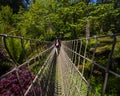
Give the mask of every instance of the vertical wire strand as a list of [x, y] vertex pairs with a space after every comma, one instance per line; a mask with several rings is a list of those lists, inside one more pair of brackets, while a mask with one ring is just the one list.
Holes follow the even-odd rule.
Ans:
[[[92, 56], [90, 69], [90, 75], [88, 81], [88, 89], [87, 96], [89, 96], [89, 90], [91, 86], [90, 87], [91, 83], [91, 79], [93, 74], [94, 65], [93, 61], [94, 62], [95, 55], [98, 44], [98, 37], [97, 39], [95, 35], [95, 43], [96, 41], [95, 45]], [[91, 91], [92, 91], [92, 90], [91, 89]], [[94, 93], [95, 93], [95, 92], [94, 91]]]
[[[75, 41], [73, 39], [73, 50], [72, 48], [73, 52], [75, 49], [74, 50], [75, 46]], [[74, 52], [72, 54], [72, 62], [74, 62]]]
[[82, 45], [82, 40], [80, 40], [80, 47], [79, 52], [80, 56], [79, 54], [78, 60], [78, 64], [77, 67], [79, 68], [80, 61], [81, 59], [80, 55], [81, 55]]
[[[82, 73], [81, 71], [82, 77], [83, 77], [84, 73], [85, 64], [86, 60], [86, 55], [88, 43], [88, 39], [86, 37], [86, 42], [85, 46], [84, 57], [82, 67]], [[81, 90], [83, 79], [84, 78], [81, 78], [80, 87], [80, 92]]]
[[[75, 51], [77, 53], [78, 45], [78, 39], [76, 42], [76, 46]], [[76, 66], [77, 59], [76, 61], [77, 57], [77, 55], [76, 53], [75, 55], [75, 59], [74, 63]]]

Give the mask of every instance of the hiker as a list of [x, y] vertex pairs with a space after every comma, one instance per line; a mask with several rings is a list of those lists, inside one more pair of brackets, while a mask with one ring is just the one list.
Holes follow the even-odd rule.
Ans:
[[56, 53], [59, 54], [61, 44], [60, 40], [56, 39], [58, 40], [55, 41]]

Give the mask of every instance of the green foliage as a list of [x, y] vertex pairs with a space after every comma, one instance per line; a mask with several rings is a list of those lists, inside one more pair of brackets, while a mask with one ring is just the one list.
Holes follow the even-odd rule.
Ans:
[[30, 42], [26, 41], [25, 40], [23, 44], [24, 50], [22, 47], [20, 39], [9, 38], [8, 40], [7, 38], [7, 45], [10, 52], [12, 56], [16, 61], [16, 62], [22, 64], [20, 63], [24, 63], [22, 62], [28, 57], [25, 57], [30, 55]]
[[84, 2], [79, 2], [71, 5], [71, 3], [65, 0], [56, 2], [56, 0], [48, 0], [44, 1], [40, 0], [36, 0], [34, 4], [31, 4], [31, 7], [26, 12], [24, 9], [20, 8], [20, 10], [17, 14], [13, 14], [12, 10], [9, 6], [1, 7], [0, 16], [0, 32], [15, 35], [20, 35], [35, 38], [45, 39], [50, 40], [53, 38], [55, 38], [55, 34], [59, 34], [62, 32], [65, 36], [66, 38], [66, 34], [71, 34], [69, 38], [70, 39], [78, 38], [82, 36], [85, 36], [86, 26], [89, 20], [89, 25], [88, 29], [90, 32], [90, 36], [95, 35], [103, 34], [107, 34], [110, 30], [113, 33], [118, 32], [120, 31], [120, 27], [116, 26], [120, 24], [120, 9], [118, 6], [115, 10], [114, 8], [114, 4], [113, 3], [94, 5], [96, 4], [90, 4], [88, 5]]
[[30, 7], [28, 11], [24, 11], [21, 7], [19, 13], [17, 14], [13, 14], [11, 9], [8, 7], [1, 7], [0, 17], [0, 28], [1, 32], [5, 33], [7, 30], [7, 33], [25, 36], [34, 38], [47, 39], [47, 40], [51, 39], [55, 37], [55, 34], [58, 34], [62, 32], [65, 36], [66, 38], [66, 34], [71, 34], [69, 38], [70, 39], [74, 38], [78, 38], [82, 36], [85, 36], [86, 26], [86, 25], [89, 20], [89, 27], [91, 37], [93, 35], [106, 34], [109, 32], [107, 31], [118, 32], [120, 29], [120, 28], [115, 25], [118, 25], [120, 23], [119, 19], [115, 20], [117, 19], [115, 18], [119, 18], [120, 8], [118, 8], [114, 9], [114, 3], [96, 5], [92, 4], [86, 5], [87, 4], [83, 2], [79, 2], [75, 4], [71, 5], [66, 1], [62, 0], [64, 1], [57, 2], [54, 0], [51, 1], [47, 0], [46, 1], [36, 0], [37, 1], [33, 4], [31, 4], [31, 9]]
[[2, 5], [0, 13], [0, 33], [7, 33], [7, 31], [11, 31], [15, 28], [12, 28], [10, 24], [11, 24], [12, 20], [12, 14], [13, 16], [12, 9], [8, 6], [3, 7]]
[[92, 76], [91, 81], [91, 85], [95, 87], [96, 88], [94, 88], [98, 96], [102, 95], [101, 94], [102, 89], [100, 88], [102, 88], [102, 84], [98, 82], [103, 80], [101, 79], [103, 78], [96, 76], [98, 77]]
[[10, 6], [13, 10], [14, 13], [16, 13], [20, 10], [19, 9], [20, 6], [24, 7], [23, 0], [0, 0], [0, 6]]
[[13, 39], [8, 39], [7, 42], [8, 47], [10, 51], [10, 52], [15, 60], [18, 61], [20, 57], [20, 55], [22, 50], [20, 40], [15, 39], [11, 38]]

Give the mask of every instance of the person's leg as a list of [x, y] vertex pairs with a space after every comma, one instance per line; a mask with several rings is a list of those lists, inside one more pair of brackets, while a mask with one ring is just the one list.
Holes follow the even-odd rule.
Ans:
[[58, 49], [59, 48], [55, 47], [56, 54], [58, 55]]

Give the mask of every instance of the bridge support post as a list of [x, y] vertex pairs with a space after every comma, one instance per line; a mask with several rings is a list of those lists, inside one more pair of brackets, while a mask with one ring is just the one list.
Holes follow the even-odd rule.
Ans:
[[102, 92], [102, 96], [104, 96], [106, 89], [107, 84], [109, 75], [109, 68], [112, 62], [112, 57], [116, 43], [116, 35], [112, 35], [113, 39], [113, 42], [111, 51], [108, 58], [108, 62], [106, 68], [105, 74], [105, 78]]

